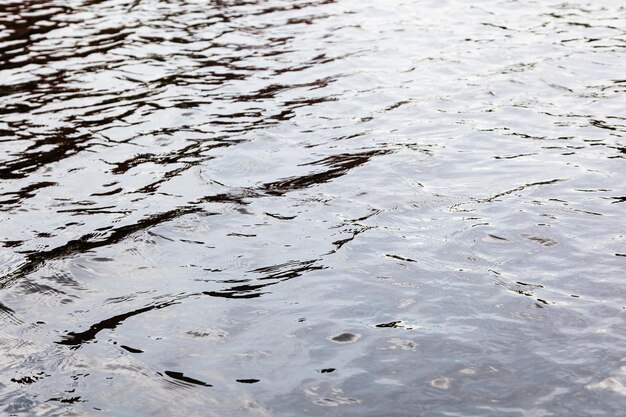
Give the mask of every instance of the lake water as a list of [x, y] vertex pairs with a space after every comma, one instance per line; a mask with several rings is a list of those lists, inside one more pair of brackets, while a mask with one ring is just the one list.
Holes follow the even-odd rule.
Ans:
[[481, 416], [626, 416], [626, 6], [622, 1], [408, 0], [0, 0], [0, 414], [20, 416], [325, 416], [350, 417]]

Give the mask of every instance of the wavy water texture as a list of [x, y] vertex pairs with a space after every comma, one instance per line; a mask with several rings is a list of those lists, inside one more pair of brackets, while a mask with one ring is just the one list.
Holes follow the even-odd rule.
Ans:
[[626, 407], [626, 292], [623, 281], [626, 262], [626, 95], [626, 8], [621, 2], [372, 0], [0, 0], [0, 320], [0, 413], [8, 415], [319, 416], [619, 416]]

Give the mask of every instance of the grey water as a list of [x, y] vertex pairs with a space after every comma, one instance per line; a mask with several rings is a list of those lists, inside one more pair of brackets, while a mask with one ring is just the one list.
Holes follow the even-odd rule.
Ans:
[[537, 0], [0, 0], [0, 414], [10, 416], [327, 416], [347, 417], [490, 416], [626, 416], [626, 4], [621, 0]]

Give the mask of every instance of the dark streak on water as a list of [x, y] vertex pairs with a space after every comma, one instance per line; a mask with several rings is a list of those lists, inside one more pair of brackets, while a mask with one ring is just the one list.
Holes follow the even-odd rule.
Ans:
[[168, 371], [163, 372], [169, 377], [178, 381], [180, 381], [184, 382], [188, 384], [198, 385], [202, 386], [211, 387], [213, 386], [204, 382], [184, 375], [184, 374], [180, 372]]
[[620, 1], [502, 1], [211, 0], [0, 0], [0, 375], [0, 411], [3, 415], [290, 416], [626, 416], [626, 141], [626, 8]]

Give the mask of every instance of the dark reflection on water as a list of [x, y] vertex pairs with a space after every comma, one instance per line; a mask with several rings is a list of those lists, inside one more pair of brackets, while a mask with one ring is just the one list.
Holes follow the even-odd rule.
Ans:
[[383, 1], [0, 0], [0, 352], [0, 410], [6, 415], [357, 416], [622, 416], [626, 407], [626, 210], [626, 131], [626, 9], [621, 2]]

